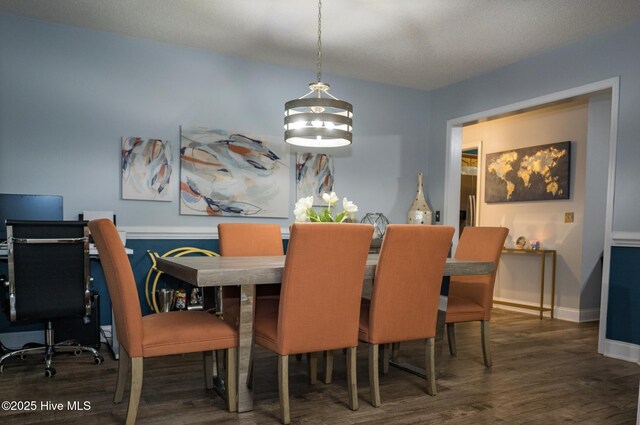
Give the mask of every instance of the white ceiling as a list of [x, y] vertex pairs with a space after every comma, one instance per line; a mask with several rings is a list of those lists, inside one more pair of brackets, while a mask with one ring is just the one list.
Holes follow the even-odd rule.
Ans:
[[[590, 35], [640, 20], [640, 0], [324, 0], [322, 8], [322, 62], [323, 72], [414, 88], [429, 90], [479, 75]], [[0, 11], [65, 24], [216, 51], [221, 53], [312, 70], [308, 80], [315, 80], [317, 25], [317, 1], [311, 0], [0, 0]]]

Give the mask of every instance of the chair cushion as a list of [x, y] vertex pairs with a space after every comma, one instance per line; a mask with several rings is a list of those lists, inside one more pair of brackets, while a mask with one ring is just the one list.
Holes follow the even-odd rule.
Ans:
[[485, 311], [481, 305], [471, 300], [461, 297], [453, 296], [449, 296], [447, 308], [446, 323], [452, 323], [485, 320]]
[[201, 311], [173, 311], [175, 312], [157, 313], [142, 317], [143, 331], [143, 338], [142, 343], [143, 357], [151, 357], [194, 352], [210, 351], [238, 346], [238, 335], [235, 329], [227, 323], [210, 313]]

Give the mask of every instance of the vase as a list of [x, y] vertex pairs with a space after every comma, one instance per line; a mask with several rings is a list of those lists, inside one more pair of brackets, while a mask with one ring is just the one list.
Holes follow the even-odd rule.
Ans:
[[423, 188], [423, 173], [418, 173], [418, 183], [416, 197], [408, 212], [408, 224], [421, 224], [432, 225], [432, 211], [425, 198]]
[[386, 231], [387, 226], [389, 223], [388, 219], [381, 213], [367, 213], [361, 221], [361, 223], [373, 225], [374, 229], [373, 239], [382, 239]]

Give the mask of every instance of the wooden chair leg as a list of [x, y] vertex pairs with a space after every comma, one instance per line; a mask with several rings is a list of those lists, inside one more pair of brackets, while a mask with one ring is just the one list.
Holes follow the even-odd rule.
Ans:
[[318, 368], [318, 360], [317, 351], [312, 353], [307, 353], [308, 372], [309, 376], [309, 383], [314, 386], [317, 382]]
[[129, 371], [130, 358], [127, 352], [121, 345], [119, 348], [119, 354], [118, 369], [116, 386], [113, 403], [119, 403], [122, 401], [126, 379]]
[[387, 373], [388, 375], [391, 350], [391, 344], [384, 344], [382, 347], [383, 352], [382, 367], [382, 373], [386, 375]]
[[378, 362], [379, 344], [369, 344], [368, 362], [369, 370], [369, 377], [370, 393], [371, 403], [373, 407], [380, 407], [381, 403], [380, 400], [378, 366]]
[[399, 358], [400, 343], [398, 342], [394, 343], [392, 345], [391, 359], [396, 360]]
[[447, 325], [446, 323], [447, 332], [447, 336], [450, 354], [455, 357], [457, 355], [457, 351], [455, 333], [455, 323], [448, 323]]
[[143, 357], [135, 357], [131, 359], [131, 383], [129, 403], [127, 412], [126, 425], [135, 425], [137, 413], [141, 394], [143, 378]]
[[216, 376], [221, 377], [222, 375], [222, 370], [224, 367], [224, 357], [225, 350], [217, 350], [214, 352], [215, 356], [216, 372]]
[[358, 410], [359, 407], [358, 402], [357, 381], [356, 362], [357, 347], [349, 347], [347, 350], [347, 379], [349, 398], [349, 405], [352, 411]]
[[489, 321], [481, 321], [481, 331], [482, 343], [484, 362], [486, 368], [492, 368], [492, 363], [490, 345], [490, 330]]
[[289, 393], [288, 376], [288, 355], [278, 355], [278, 381], [282, 423], [286, 425], [290, 423]]
[[237, 355], [237, 348], [230, 348], [226, 350], [226, 384], [227, 406], [229, 412], [237, 412], [238, 406], [237, 363], [236, 361]]
[[427, 389], [427, 393], [432, 396], [434, 396], [437, 394], [435, 377], [435, 338], [428, 338], [426, 342], [425, 353], [425, 366]]
[[206, 351], [202, 353], [203, 355], [204, 380], [206, 390], [207, 389], [213, 389], [213, 361], [214, 355], [213, 351]]
[[323, 351], [324, 369], [324, 377], [323, 381], [325, 384], [329, 384], [332, 382], [333, 362], [333, 350]]

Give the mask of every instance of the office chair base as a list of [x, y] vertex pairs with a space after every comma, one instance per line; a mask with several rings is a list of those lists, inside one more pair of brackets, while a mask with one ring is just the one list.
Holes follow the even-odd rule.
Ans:
[[78, 343], [74, 341], [65, 341], [54, 345], [53, 331], [51, 322], [48, 322], [45, 334], [45, 345], [28, 343], [21, 349], [8, 352], [0, 357], [0, 373], [4, 372], [4, 361], [9, 358], [18, 357], [23, 361], [28, 354], [39, 353], [44, 354], [45, 360], [45, 376], [49, 378], [56, 374], [56, 369], [52, 366], [53, 356], [57, 353], [66, 352], [70, 352], [77, 356], [84, 351], [90, 352], [93, 355], [95, 364], [99, 365], [104, 362], [103, 356], [95, 349], [91, 347], [82, 346]]

